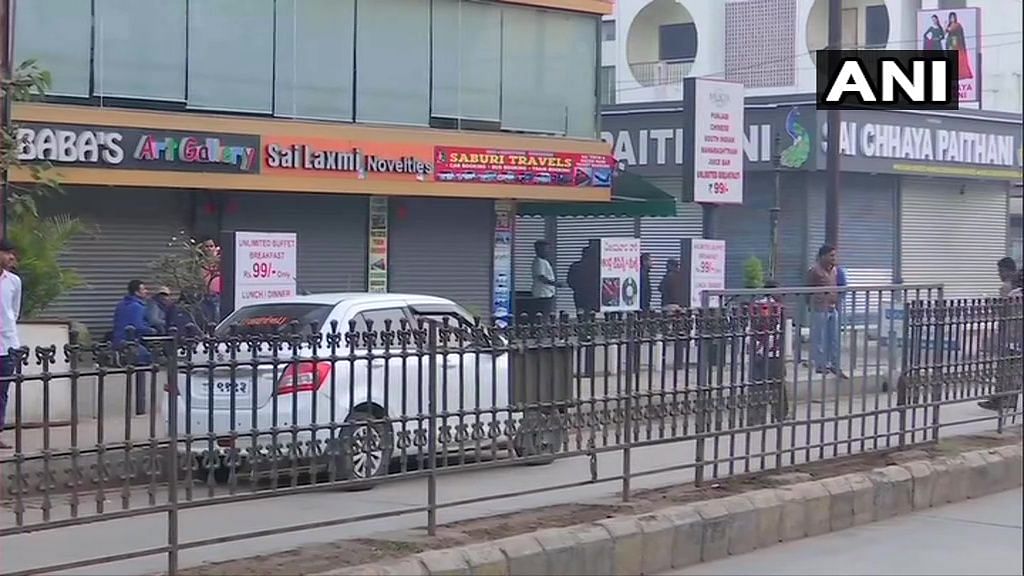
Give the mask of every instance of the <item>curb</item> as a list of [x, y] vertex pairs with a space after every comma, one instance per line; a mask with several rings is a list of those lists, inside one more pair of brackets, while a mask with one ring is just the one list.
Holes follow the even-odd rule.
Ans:
[[428, 551], [405, 558], [332, 570], [314, 576], [561, 576], [568, 574], [650, 575], [747, 552], [791, 540], [818, 535], [921, 510], [1013, 489], [1022, 485], [1022, 445], [1016, 444], [927, 460], [920, 460], [839, 476], [667, 508], [648, 514], [618, 517], [582, 525], [550, 529], [454, 548]]

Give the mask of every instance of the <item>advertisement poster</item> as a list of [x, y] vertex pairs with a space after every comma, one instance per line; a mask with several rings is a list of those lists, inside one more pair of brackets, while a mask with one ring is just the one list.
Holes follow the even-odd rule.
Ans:
[[619, 312], [640, 310], [640, 269], [641, 241], [637, 238], [602, 238], [601, 242], [600, 255], [600, 312]]
[[693, 125], [693, 201], [699, 203], [726, 204], [743, 204], [744, 131], [744, 88], [742, 84], [712, 79], [696, 78], [694, 82]]
[[978, 44], [980, 37], [980, 10], [976, 8], [959, 8], [955, 10], [921, 10], [917, 12], [917, 27], [918, 49], [925, 50], [945, 50], [958, 52], [959, 102], [977, 102], [979, 98], [979, 82], [980, 74], [978, 54]]
[[386, 197], [371, 197], [369, 205], [369, 235], [368, 258], [368, 291], [372, 293], [386, 293], [388, 289], [388, 202]]
[[234, 308], [237, 309], [246, 305], [273, 299], [293, 297], [297, 294], [296, 282], [297, 266], [297, 235], [293, 233], [239, 231], [234, 233]]
[[514, 218], [514, 204], [509, 201], [495, 201], [495, 222], [493, 262], [492, 314], [496, 326], [507, 327], [513, 314], [512, 307], [513, 234]]
[[[690, 306], [695, 309], [701, 307], [701, 296], [704, 290], [725, 290], [726, 243], [722, 240], [694, 239], [690, 242]], [[718, 306], [717, 298], [712, 298], [709, 302], [709, 306]]]
[[614, 158], [610, 155], [531, 151], [505, 150], [463, 147], [440, 147], [435, 147], [435, 180], [446, 182], [465, 182], [553, 186], [598, 187], [610, 188], [615, 165]]

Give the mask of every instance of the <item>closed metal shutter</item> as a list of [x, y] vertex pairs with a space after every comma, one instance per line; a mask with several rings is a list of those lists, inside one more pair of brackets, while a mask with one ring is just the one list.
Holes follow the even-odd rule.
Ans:
[[420, 198], [392, 200], [389, 236], [389, 291], [432, 295], [447, 298], [457, 302], [473, 314], [485, 319], [489, 317], [491, 309], [494, 227], [494, 203], [490, 200]]
[[513, 256], [514, 266], [514, 288], [516, 292], [530, 292], [532, 288], [532, 262], [535, 254], [534, 245], [536, 241], [544, 239], [545, 235], [545, 218], [533, 216], [517, 217], [514, 238], [514, 252]]
[[680, 259], [680, 250], [681, 240], [685, 238], [700, 238], [702, 234], [702, 211], [699, 204], [676, 202], [676, 217], [646, 217], [640, 219], [642, 252], [651, 253], [652, 267], [651, 280], [655, 287], [652, 291], [652, 305], [655, 309], [661, 306], [661, 295], [656, 288], [665, 272], [666, 261], [671, 258]]
[[297, 233], [297, 283], [299, 289], [313, 293], [340, 292], [362, 292], [366, 290], [366, 277], [368, 242], [368, 198], [363, 196], [314, 194], [232, 193], [236, 200], [224, 216], [222, 226], [224, 230], [280, 231]]
[[112, 328], [113, 309], [125, 294], [127, 283], [134, 278], [153, 283], [152, 263], [162, 255], [171, 252], [170, 242], [187, 226], [190, 201], [189, 192], [150, 189], [98, 188], [66, 186], [63, 194], [52, 204], [44, 204], [42, 212], [52, 214], [70, 214], [95, 227], [94, 233], [74, 238], [62, 255], [60, 263], [77, 271], [84, 282], [83, 286], [64, 295], [45, 310], [41, 316], [80, 321], [90, 329], [94, 338], [100, 338]]
[[[582, 250], [591, 239], [618, 237], [635, 237], [636, 219], [632, 218], [578, 217], [558, 217], [556, 251], [557, 249], [556, 279], [560, 282], [565, 282], [569, 266], [580, 258]], [[575, 308], [571, 289], [559, 288], [557, 294], [557, 305], [559, 311], [573, 312]]]
[[[897, 178], [888, 176], [843, 173], [839, 201], [840, 223], [838, 254], [839, 262], [846, 271], [851, 285], [887, 284], [892, 282], [896, 241], [896, 223], [897, 203], [895, 190], [897, 185]], [[823, 176], [814, 176], [808, 192], [808, 258], [804, 269], [810, 266], [825, 238], [825, 181]]]
[[946, 297], [974, 297], [997, 294], [1000, 286], [995, 263], [1006, 254], [1007, 222], [1007, 189], [1006, 184], [907, 178], [901, 183], [901, 264], [903, 281], [907, 283], [944, 283]]

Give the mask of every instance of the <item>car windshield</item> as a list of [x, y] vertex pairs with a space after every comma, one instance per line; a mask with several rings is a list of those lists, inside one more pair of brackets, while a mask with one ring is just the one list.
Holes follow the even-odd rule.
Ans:
[[216, 331], [216, 336], [228, 336], [233, 326], [237, 327], [238, 333], [250, 335], [269, 335], [286, 331], [295, 322], [298, 335], [309, 335], [313, 322], [322, 327], [332, 311], [333, 306], [318, 304], [285, 304], [261, 304], [246, 306], [234, 312], [219, 325]]

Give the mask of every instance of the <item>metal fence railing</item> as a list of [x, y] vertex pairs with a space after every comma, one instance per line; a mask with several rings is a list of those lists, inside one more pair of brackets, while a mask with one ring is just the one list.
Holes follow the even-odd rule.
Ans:
[[[696, 483], [733, 474], [781, 468], [815, 460], [936, 441], [942, 428], [992, 427], [1000, 430], [1020, 415], [1022, 299], [945, 300], [936, 287], [871, 287], [842, 290], [847, 298], [880, 303], [843, 334], [817, 290], [708, 293], [706, 307], [669, 313], [527, 320], [505, 329], [438, 319], [370, 325], [289, 326], [282, 330], [255, 332], [233, 329], [174, 335], [115, 352], [108, 344], [71, 344], [61, 351], [68, 368], [53, 369], [59, 359], [55, 347], [19, 351], [20, 366], [10, 381], [12, 450], [0, 453], [3, 476], [0, 538], [150, 514], [166, 514], [168, 535], [166, 544], [31, 567], [7, 553], [0, 561], [8, 574], [45, 573], [156, 554], [166, 554], [169, 573], [176, 572], [181, 551], [227, 542], [413, 513], [424, 514], [429, 531], [436, 529], [439, 509], [608, 481], [621, 483], [622, 497], [629, 500], [636, 479], [669, 471], [690, 474]], [[185, 511], [339, 488], [357, 490], [410, 479], [423, 480], [424, 504], [289, 524], [269, 524], [238, 533], [193, 538], [178, 522]], [[510, 491], [439, 496], [448, 475], [474, 472], [500, 474], [506, 466], [574, 460], [590, 461], [589, 475]], [[669, 462], [635, 461], [642, 450], [669, 443], [679, 446]], [[597, 461], [616, 456], [617, 470], [602, 474]], [[900, 322], [885, 322], [886, 309], [901, 309]], [[820, 346], [823, 341], [839, 346], [838, 360]], [[83, 417], [85, 397], [96, 406], [94, 417]]]

